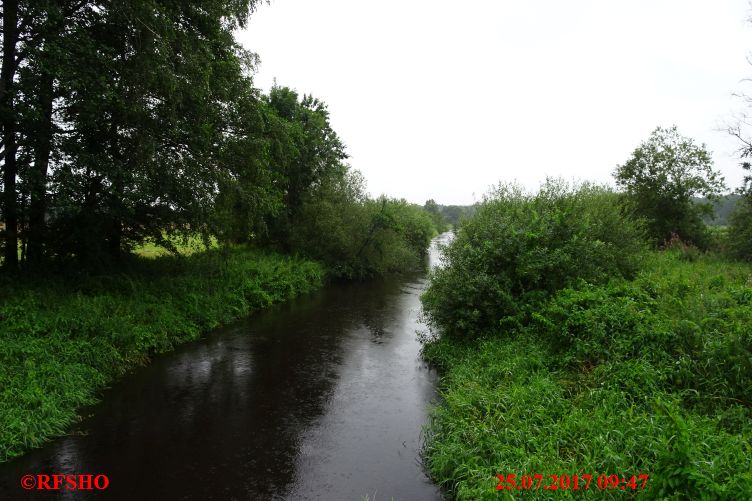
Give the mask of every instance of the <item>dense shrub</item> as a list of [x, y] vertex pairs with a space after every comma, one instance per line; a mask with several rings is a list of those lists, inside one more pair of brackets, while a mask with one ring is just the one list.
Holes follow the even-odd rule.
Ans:
[[[663, 267], [660, 272], [646, 272], [631, 282], [617, 280], [602, 286], [584, 284], [578, 288], [561, 290], [535, 313], [527, 331], [529, 335], [540, 336], [547, 340], [561, 365], [568, 369], [618, 363], [627, 360], [641, 360], [654, 369], [650, 382], [667, 391], [678, 392], [692, 390], [685, 396], [694, 404], [715, 407], [719, 401], [752, 402], [752, 287], [745, 284], [746, 277], [732, 268], [723, 271], [720, 264], [707, 256], [689, 265], [679, 250], [663, 253], [658, 261]], [[688, 266], [696, 273], [687, 274]]]
[[637, 272], [640, 256], [645, 248], [641, 223], [632, 217], [618, 195], [602, 187], [590, 185], [571, 186], [561, 181], [548, 180], [536, 194], [525, 194], [516, 186], [502, 185], [490, 194], [471, 219], [463, 224], [455, 239], [445, 250], [445, 266], [435, 271], [429, 288], [422, 299], [429, 322], [447, 335], [473, 337], [499, 327], [500, 323], [507, 326], [518, 324], [527, 310], [556, 291], [583, 280], [592, 283], [603, 283], [614, 276], [631, 277]]
[[293, 250], [323, 263], [327, 266], [330, 276], [335, 277], [360, 279], [373, 276], [416, 269], [422, 266], [430, 241], [436, 230], [429, 213], [419, 206], [409, 204], [405, 201], [383, 197], [373, 200], [365, 195], [362, 180], [357, 174], [352, 173], [346, 177], [328, 180], [318, 187], [314, 195], [304, 203], [296, 225], [291, 230], [291, 246]]

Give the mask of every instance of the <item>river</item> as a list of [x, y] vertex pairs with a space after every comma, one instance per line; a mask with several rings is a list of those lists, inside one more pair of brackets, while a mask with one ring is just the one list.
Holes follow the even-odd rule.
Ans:
[[[128, 374], [103, 393], [102, 402], [84, 410], [85, 418], [66, 435], [16, 460], [0, 465], [0, 499], [49, 499], [50, 493], [22, 490], [19, 481], [24, 474], [105, 474], [111, 483], [99, 496], [82, 496], [83, 492], [63, 490], [55, 494], [58, 499], [190, 499], [255, 500], [278, 499], [355, 500], [439, 500], [441, 491], [427, 479], [420, 460], [421, 432], [435, 394], [436, 374], [420, 360], [416, 331], [426, 329], [419, 321], [420, 294], [427, 284], [425, 273], [396, 278], [330, 286], [317, 293], [282, 304], [214, 332], [199, 341], [185, 345]], [[450, 238], [447, 233], [434, 239], [428, 256], [432, 266], [438, 262], [437, 244]]]

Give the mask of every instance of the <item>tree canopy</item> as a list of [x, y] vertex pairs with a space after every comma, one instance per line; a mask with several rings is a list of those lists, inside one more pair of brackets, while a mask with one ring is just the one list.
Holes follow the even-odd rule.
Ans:
[[[168, 0], [136, 0], [129, 2], [70, 0], [50, 1], [6, 0], [2, 1], [2, 68], [0, 72], [0, 124], [2, 128], [0, 220], [3, 224], [3, 264], [7, 271], [42, 269], [50, 263], [72, 261], [85, 266], [108, 266], [148, 239], [170, 249], [175, 237], [216, 235], [222, 243], [255, 243], [293, 252], [312, 252], [331, 262], [334, 255], [348, 255], [342, 248], [323, 256], [321, 242], [326, 236], [313, 234], [309, 229], [320, 223], [310, 212], [336, 202], [338, 215], [348, 211], [361, 217], [352, 223], [370, 229], [380, 213], [400, 212], [403, 201], [371, 201], [354, 182], [343, 144], [330, 124], [328, 107], [321, 100], [277, 84], [266, 95], [253, 86], [252, 74], [258, 57], [237, 44], [232, 31], [244, 25], [258, 0], [213, 0], [197, 3]], [[350, 275], [365, 275], [391, 266], [350, 262], [344, 265]], [[347, 243], [363, 249], [350, 258], [364, 260], [374, 236], [365, 230], [363, 242]], [[405, 224], [399, 227], [399, 239], [408, 242], [414, 235]], [[421, 223], [424, 214], [410, 213]]]

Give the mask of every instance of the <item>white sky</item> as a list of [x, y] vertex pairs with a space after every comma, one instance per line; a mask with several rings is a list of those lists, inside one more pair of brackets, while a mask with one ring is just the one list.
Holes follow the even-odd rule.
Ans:
[[332, 125], [347, 146], [351, 165], [365, 175], [372, 195], [386, 194], [421, 204], [430, 197], [443, 204], [468, 204], [480, 198], [493, 183], [515, 180], [532, 190], [548, 176], [612, 183], [611, 173], [658, 126], [678, 125], [679, 132], [707, 145], [731, 189], [740, 185], [743, 174], [734, 155], [738, 143], [717, 129], [745, 107], [732, 93], [746, 90], [742, 80], [752, 76], [752, 67], [745, 60], [752, 50], [749, 0], [466, 0], [449, 2], [445, 0], [272, 0], [271, 5], [262, 5], [238, 38], [245, 47], [259, 54], [261, 63], [254, 85], [268, 91], [273, 79], [302, 93], [310, 93], [328, 103]]

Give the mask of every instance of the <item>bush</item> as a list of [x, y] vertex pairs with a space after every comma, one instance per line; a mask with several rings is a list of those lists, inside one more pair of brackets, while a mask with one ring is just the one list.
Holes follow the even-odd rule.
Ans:
[[728, 249], [731, 256], [735, 258], [748, 261], [752, 261], [752, 199], [748, 198], [744, 198], [739, 202], [735, 211], [731, 216], [728, 234]]
[[651, 266], [662, 266], [659, 270], [643, 273], [633, 282], [616, 280], [604, 286], [585, 285], [578, 288], [560, 290], [535, 313], [527, 335], [542, 336], [552, 348], [558, 361], [570, 369], [627, 360], [642, 360], [656, 368], [656, 380], [664, 390], [676, 392], [692, 389], [687, 395], [688, 399], [714, 408], [720, 402], [752, 402], [752, 336], [750, 326], [752, 315], [752, 288], [744, 284], [745, 274], [721, 261], [715, 263], [712, 257], [703, 257], [688, 264], [681, 253], [665, 250]]
[[361, 179], [352, 173], [343, 179], [332, 179], [322, 184], [302, 208], [298, 223], [291, 230], [291, 249], [326, 264], [330, 277], [360, 279], [395, 272], [407, 271], [421, 267], [435, 229], [429, 213], [419, 206], [409, 204], [405, 201], [381, 197], [375, 200], [369, 199], [365, 194]]
[[474, 216], [463, 224], [455, 240], [444, 250], [445, 266], [435, 271], [429, 288], [424, 295], [423, 302], [428, 322], [446, 335], [456, 337], [475, 337], [485, 332], [498, 330], [499, 326], [514, 327], [525, 321], [536, 304], [556, 291], [580, 282], [603, 283], [614, 277], [631, 277], [637, 272], [641, 254], [646, 248], [642, 222], [633, 218], [619, 196], [605, 188], [588, 184], [573, 187], [559, 180], [548, 180], [535, 195], [528, 195], [515, 186], [502, 185], [490, 194], [480, 206]]
[[683, 241], [677, 233], [672, 233], [670, 238], [666, 241], [662, 247], [663, 249], [671, 252], [678, 256], [682, 259], [690, 262], [699, 260], [703, 252], [696, 246], [690, 242]]

